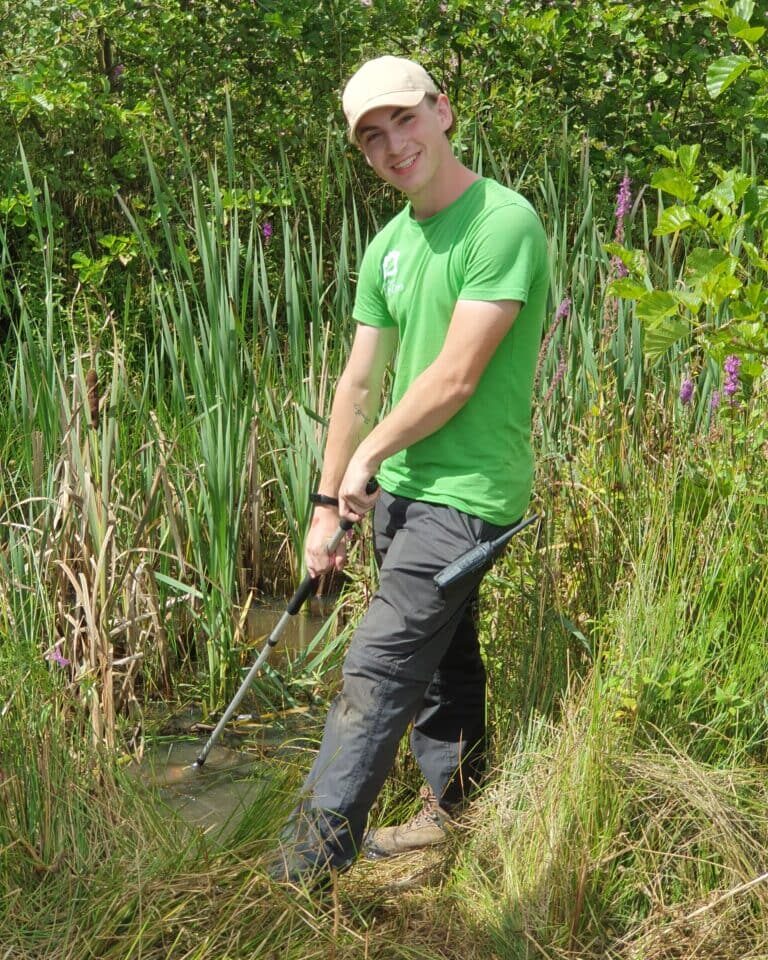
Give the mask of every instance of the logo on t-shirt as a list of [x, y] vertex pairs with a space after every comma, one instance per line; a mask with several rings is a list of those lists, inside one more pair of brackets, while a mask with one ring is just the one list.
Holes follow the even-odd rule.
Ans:
[[403, 284], [397, 281], [397, 276], [400, 252], [396, 250], [392, 250], [383, 258], [382, 263], [383, 291], [386, 296], [395, 294], [401, 292], [404, 288]]

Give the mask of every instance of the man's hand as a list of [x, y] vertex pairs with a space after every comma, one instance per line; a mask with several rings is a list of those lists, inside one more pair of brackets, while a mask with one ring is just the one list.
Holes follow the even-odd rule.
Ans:
[[329, 553], [327, 547], [329, 542], [339, 529], [339, 514], [335, 507], [315, 507], [305, 546], [305, 561], [309, 574], [313, 577], [317, 577], [332, 570], [341, 571], [346, 561], [346, 537], [342, 540], [334, 552]]
[[379, 489], [377, 485], [373, 493], [369, 492], [372, 477], [374, 477], [378, 466], [367, 461], [359, 450], [350, 461], [339, 488], [339, 514], [353, 521], [357, 522], [374, 507], [379, 495]]

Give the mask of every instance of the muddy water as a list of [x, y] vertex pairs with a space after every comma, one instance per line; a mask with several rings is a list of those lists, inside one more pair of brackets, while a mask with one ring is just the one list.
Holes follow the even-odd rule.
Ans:
[[258, 756], [226, 747], [215, 746], [210, 753], [204, 767], [199, 770], [193, 766], [202, 744], [194, 741], [178, 741], [151, 748], [146, 754], [137, 772], [138, 777], [155, 790], [160, 799], [190, 823], [213, 835], [222, 837], [235, 827], [263, 785], [263, 779], [269, 775], [268, 766]]
[[[333, 610], [335, 601], [331, 599], [313, 598], [300, 613], [288, 620], [270, 659], [279, 662], [287, 656], [305, 650], [323, 626]], [[246, 621], [246, 631], [249, 639], [257, 649], [261, 647], [285, 611], [285, 603], [272, 602], [249, 606]]]
[[[200, 828], [213, 838], [222, 838], [235, 828], [279, 763], [285, 762], [288, 754], [305, 748], [309, 740], [318, 735], [323, 712], [318, 715], [307, 709], [299, 708], [275, 714], [240, 714], [211, 751], [203, 768], [199, 770], [192, 766], [212, 728], [200, 723], [200, 717], [194, 711], [175, 717], [168, 725], [169, 736], [146, 750], [143, 760], [132, 772], [155, 792], [159, 798], [192, 825]], [[311, 607], [288, 621], [270, 658], [277, 665], [305, 650], [332, 612], [332, 602], [313, 601]], [[285, 609], [285, 604], [251, 606], [247, 616], [247, 635], [254, 646], [254, 660]], [[241, 705], [247, 710], [247, 696]]]

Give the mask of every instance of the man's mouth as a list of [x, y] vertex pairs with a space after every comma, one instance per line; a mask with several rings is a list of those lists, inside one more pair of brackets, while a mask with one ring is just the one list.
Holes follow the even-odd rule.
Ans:
[[398, 170], [404, 170], [410, 168], [416, 161], [418, 157], [418, 153], [413, 155], [398, 163], [393, 165], [393, 169]]

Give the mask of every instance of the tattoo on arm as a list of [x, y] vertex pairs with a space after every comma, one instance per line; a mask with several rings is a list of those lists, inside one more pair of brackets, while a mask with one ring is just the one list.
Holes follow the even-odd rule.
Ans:
[[359, 417], [366, 425], [370, 424], [371, 418], [367, 416], [360, 406], [358, 404], [354, 404], [354, 410], [355, 416]]

